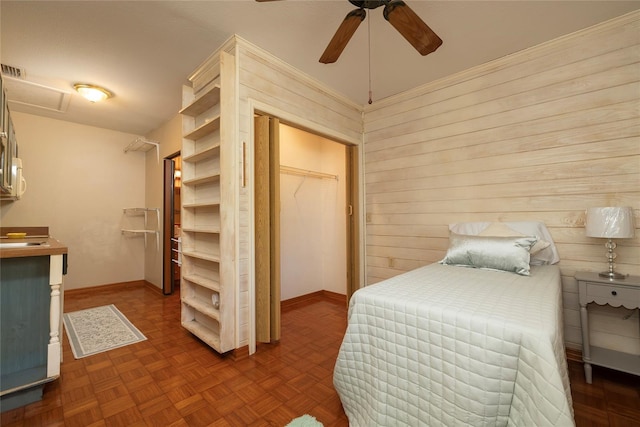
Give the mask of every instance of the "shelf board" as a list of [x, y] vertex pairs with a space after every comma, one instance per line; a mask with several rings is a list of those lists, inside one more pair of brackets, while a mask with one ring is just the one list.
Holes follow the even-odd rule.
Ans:
[[599, 347], [591, 346], [591, 361], [588, 363], [636, 375], [640, 375], [640, 355], [620, 352]]
[[188, 257], [195, 258], [218, 263], [220, 262], [220, 256], [218, 255], [207, 253], [196, 251], [185, 250], [183, 249], [182, 255]]
[[219, 200], [212, 200], [210, 201], [205, 201], [189, 203], [183, 203], [183, 207], [189, 209], [197, 208], [202, 207], [213, 207], [221, 205]]
[[217, 173], [215, 174], [207, 175], [193, 178], [184, 180], [182, 184], [185, 185], [196, 185], [205, 183], [209, 182], [213, 182], [220, 179], [220, 175], [221, 174]]
[[216, 234], [220, 234], [221, 231], [219, 226], [197, 226], [195, 227], [183, 227], [182, 230], [184, 232], [203, 233]]
[[206, 343], [218, 351], [221, 349], [220, 338], [218, 334], [205, 326], [194, 320], [190, 321], [185, 321], [181, 322], [182, 326], [189, 331], [198, 337]]
[[194, 297], [190, 297], [182, 296], [182, 302], [188, 305], [203, 314], [218, 322], [219, 322], [220, 318], [219, 314], [219, 310], [214, 308], [210, 302], [208, 303], [198, 298]]
[[192, 103], [180, 110], [180, 114], [195, 117], [201, 114], [215, 105], [219, 103], [220, 99], [220, 85], [216, 84], [208, 91], [204, 94], [193, 101]]
[[155, 148], [156, 152], [157, 161], [159, 162], [159, 144], [158, 142], [146, 140], [145, 138], [139, 137], [130, 143], [124, 148], [124, 152], [127, 153], [131, 151], [135, 151], [146, 152], [154, 148]]
[[218, 129], [219, 129], [220, 125], [220, 116], [218, 115], [183, 136], [186, 139], [197, 140], [213, 132]]
[[182, 160], [185, 162], [194, 163], [204, 159], [211, 158], [218, 154], [220, 148], [220, 144], [218, 141], [214, 146], [187, 156], [184, 156]]
[[154, 234], [159, 232], [157, 230], [139, 229], [123, 229], [120, 231], [125, 232], [139, 234]]
[[123, 210], [125, 214], [143, 214], [147, 212], [159, 212], [159, 208], [144, 208], [136, 207], [134, 208], [124, 208]]
[[219, 281], [204, 277], [199, 275], [191, 274], [185, 274], [182, 278], [195, 284], [220, 293], [220, 286]]

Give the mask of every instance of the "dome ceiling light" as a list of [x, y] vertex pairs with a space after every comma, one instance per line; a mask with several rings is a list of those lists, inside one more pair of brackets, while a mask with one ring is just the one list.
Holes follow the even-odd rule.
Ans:
[[82, 84], [78, 83], [73, 86], [76, 91], [81, 95], [88, 100], [93, 103], [105, 100], [113, 96], [111, 92], [99, 86], [88, 84]]

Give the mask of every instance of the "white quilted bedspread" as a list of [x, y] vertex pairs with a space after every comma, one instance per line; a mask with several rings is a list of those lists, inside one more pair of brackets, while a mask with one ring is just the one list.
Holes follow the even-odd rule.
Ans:
[[348, 326], [335, 367], [334, 382], [351, 426], [559, 426], [574, 426], [573, 411], [563, 342], [560, 270], [556, 265], [533, 267], [530, 276], [460, 267], [432, 264], [356, 291], [350, 303]]

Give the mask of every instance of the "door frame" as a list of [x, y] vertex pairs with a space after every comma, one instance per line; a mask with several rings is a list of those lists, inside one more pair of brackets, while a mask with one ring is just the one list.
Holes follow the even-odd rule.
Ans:
[[179, 151], [163, 159], [163, 235], [162, 288], [163, 295], [171, 295], [174, 291], [174, 274], [173, 276], [174, 267], [172, 259], [172, 244], [171, 239], [173, 236], [174, 212], [174, 187], [175, 181], [174, 177], [175, 169], [175, 163], [173, 159], [179, 156], [181, 152]]
[[[347, 225], [348, 257], [347, 271], [353, 271], [347, 278], [347, 305], [350, 295], [365, 284], [365, 274], [363, 269], [365, 252], [364, 239], [363, 219], [364, 194], [363, 181], [361, 177], [363, 169], [363, 160], [362, 139], [358, 140], [339, 133], [331, 129], [252, 99], [248, 103], [251, 116], [264, 115], [278, 118], [281, 123], [324, 137], [338, 143], [345, 145], [347, 153], [347, 166], [350, 182], [348, 189], [347, 201], [351, 208], [351, 215], [347, 215], [348, 221]], [[254, 214], [256, 185], [254, 173], [252, 172], [247, 183], [249, 198], [249, 246], [250, 250], [249, 267], [249, 321], [248, 325], [249, 339], [249, 354], [255, 353], [257, 347], [256, 332], [256, 303], [255, 298], [256, 284], [255, 269], [257, 256], [255, 242], [255, 218]], [[255, 166], [255, 159], [254, 141], [255, 135], [254, 122], [252, 118], [247, 156], [243, 161]]]

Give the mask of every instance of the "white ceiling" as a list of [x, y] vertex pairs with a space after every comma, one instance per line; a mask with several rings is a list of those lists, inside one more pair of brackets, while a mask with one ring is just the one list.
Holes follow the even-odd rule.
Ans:
[[[0, 57], [1, 63], [25, 69], [27, 82], [43, 86], [29, 86], [50, 91], [36, 96], [62, 105], [63, 112], [12, 103], [14, 110], [141, 135], [147, 134], [175, 115], [181, 106], [181, 86], [191, 72], [232, 35], [236, 34], [269, 52], [360, 104], [367, 103], [369, 89], [368, 22], [364, 21], [336, 63], [325, 65], [317, 61], [346, 14], [355, 7], [346, 0], [295, 0], [259, 3], [251, 0], [214, 1], [16, 1], [2, 0], [0, 4], [1, 32]], [[382, 8], [369, 11], [371, 42], [371, 78], [374, 101], [598, 23], [640, 8], [640, 1], [440, 1], [406, 0], [407, 4], [445, 41], [435, 53], [421, 57], [382, 16]], [[91, 104], [72, 92], [72, 85], [78, 82], [102, 85], [114, 93], [115, 97], [103, 103]], [[13, 81], [8, 81], [10, 100], [32, 92]], [[39, 106], [44, 100], [34, 99]]]

